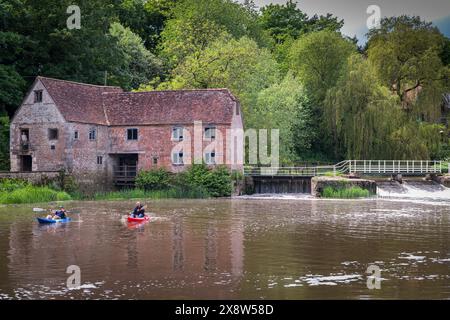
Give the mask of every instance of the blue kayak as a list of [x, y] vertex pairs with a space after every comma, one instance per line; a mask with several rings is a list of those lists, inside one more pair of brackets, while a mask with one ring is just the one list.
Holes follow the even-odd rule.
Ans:
[[54, 220], [55, 219], [38, 218], [37, 219], [40, 224], [48, 224], [61, 223], [65, 223], [71, 221], [71, 219], [70, 218]]

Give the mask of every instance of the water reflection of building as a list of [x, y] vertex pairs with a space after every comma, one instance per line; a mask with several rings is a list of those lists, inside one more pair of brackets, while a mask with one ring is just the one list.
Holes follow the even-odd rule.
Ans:
[[[234, 288], [239, 285], [239, 280], [243, 272], [244, 247], [244, 223], [241, 217], [233, 216], [234, 205], [230, 202], [219, 203], [215, 217], [205, 217], [201, 206], [193, 207], [194, 214], [168, 215], [166, 220], [151, 222], [138, 228], [132, 228], [111, 217], [105, 220], [102, 224], [96, 223], [94, 216], [84, 215], [82, 223], [72, 223], [62, 226], [39, 227], [33, 220], [10, 225], [9, 249], [7, 266], [9, 279], [13, 287], [28, 287], [34, 283], [46, 284], [50, 287], [64, 284], [68, 276], [65, 271], [70, 264], [81, 266], [82, 283], [107, 282], [135, 282], [156, 281], [164, 286], [165, 282], [177, 283], [184, 280], [189, 287], [189, 283], [199, 283], [199, 277], [203, 280], [202, 286], [209, 287], [226, 278], [230, 281], [225, 284]], [[178, 208], [168, 208], [169, 212]]]

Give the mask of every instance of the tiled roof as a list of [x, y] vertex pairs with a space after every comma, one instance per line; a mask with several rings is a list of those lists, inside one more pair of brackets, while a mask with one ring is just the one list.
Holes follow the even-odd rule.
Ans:
[[111, 93], [104, 94], [104, 105], [107, 117], [111, 125], [134, 125], [157, 124], [175, 124], [192, 123], [195, 121], [201, 121], [205, 123], [227, 124], [232, 122], [235, 99], [227, 89], [210, 89], [208, 90], [195, 90], [161, 91], [143, 92], [111, 94]]
[[66, 121], [119, 126], [158, 124], [179, 124], [192, 123], [197, 120], [205, 123], [226, 124], [231, 123], [236, 100], [228, 89], [209, 89], [139, 92], [123, 92], [122, 88], [90, 85], [54, 79], [39, 77], [55, 102]]
[[42, 77], [38, 77], [41, 81], [47, 90], [57, 106], [59, 110], [67, 121], [88, 123], [97, 124], [107, 124], [102, 102], [102, 93], [107, 92], [124, 92], [121, 88], [117, 87], [101, 86], [85, 84], [62, 80]]

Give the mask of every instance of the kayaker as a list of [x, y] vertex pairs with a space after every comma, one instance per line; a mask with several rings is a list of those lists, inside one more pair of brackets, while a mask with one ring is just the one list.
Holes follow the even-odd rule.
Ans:
[[144, 218], [145, 216], [145, 206], [143, 206], [139, 201], [138, 203], [137, 201], [136, 206], [132, 212], [131, 213], [131, 217], [134, 218]]
[[60, 209], [55, 212], [55, 217], [53, 218], [58, 219], [66, 219], [67, 217], [65, 209], [62, 205], [60, 208]]

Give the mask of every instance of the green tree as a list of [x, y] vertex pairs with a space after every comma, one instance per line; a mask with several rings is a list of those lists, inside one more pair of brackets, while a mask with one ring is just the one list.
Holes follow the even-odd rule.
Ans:
[[432, 121], [440, 117], [440, 105], [442, 101], [442, 95], [449, 89], [446, 80], [450, 75], [449, 67], [445, 67], [441, 59], [445, 45], [445, 38], [433, 24], [422, 21], [419, 17], [400, 16], [400, 17], [386, 18], [382, 20], [380, 29], [374, 29], [369, 34], [368, 48], [367, 52], [369, 60], [374, 66], [378, 76], [388, 88], [398, 96], [402, 103], [403, 108], [414, 115]]
[[268, 50], [259, 48], [256, 42], [246, 37], [236, 40], [224, 33], [220, 38], [198, 53], [194, 53], [186, 57], [184, 61], [173, 70], [171, 80], [160, 85], [159, 89], [204, 88], [229, 88], [240, 100], [246, 117], [250, 117], [246, 121], [246, 126], [253, 127], [256, 125], [252, 120], [251, 116], [257, 100], [259, 92], [277, 82], [279, 78], [278, 65]]
[[271, 37], [273, 42], [272, 50], [277, 60], [280, 63], [282, 72], [285, 74], [289, 71], [290, 67], [288, 58], [290, 49], [294, 41], [300, 37], [312, 32], [326, 30], [339, 32], [343, 25], [343, 20], [339, 20], [330, 14], [326, 16], [314, 16], [310, 19], [303, 11], [299, 9], [294, 1], [290, 0], [283, 4], [269, 4], [261, 9], [261, 14], [259, 19], [262, 26], [268, 33]]
[[401, 123], [402, 111], [398, 105], [398, 101], [385, 87], [381, 86], [380, 82], [371, 70], [369, 63], [360, 56], [355, 54], [349, 58], [349, 63], [343, 71], [343, 75], [337, 83], [335, 87], [329, 90], [325, 103], [325, 115], [328, 131], [331, 132], [335, 155], [335, 159], [390, 159], [392, 148], [389, 144], [389, 138], [392, 132], [396, 130]]
[[[311, 33], [302, 37], [295, 41], [290, 50], [290, 61], [291, 69], [297, 77], [304, 85], [310, 99], [311, 107], [311, 111], [316, 127], [314, 132], [321, 132], [321, 126], [324, 120], [324, 101], [328, 90], [334, 87], [347, 63], [349, 56], [356, 51], [356, 46], [349, 40], [342, 37], [339, 33], [327, 30]], [[333, 157], [331, 140], [327, 132], [323, 132], [323, 134], [312, 143], [313, 147], [312, 152], [321, 158]]]
[[321, 104], [325, 98], [327, 91], [334, 86], [341, 73], [342, 70], [346, 63], [349, 56], [356, 51], [356, 46], [348, 40], [343, 38], [339, 33], [331, 31], [325, 30], [319, 32], [315, 32], [302, 37], [293, 44], [290, 54], [291, 67], [295, 74], [303, 81], [306, 88], [310, 93], [316, 104]]
[[171, 18], [167, 21], [164, 29], [161, 34], [162, 40], [161, 47], [162, 53], [169, 61], [170, 65], [175, 65], [182, 61], [186, 56], [202, 51], [212, 42], [225, 32], [237, 39], [243, 36], [247, 36], [255, 40], [260, 44], [266, 41], [257, 20], [257, 13], [249, 6], [244, 6], [230, 0], [185, 0], [178, 3], [176, 7], [171, 11]]
[[252, 114], [247, 117], [253, 118], [253, 123], [258, 124], [258, 128], [271, 128], [280, 130], [280, 161], [283, 163], [293, 163], [300, 157], [308, 153], [317, 133], [313, 129], [311, 114], [309, 107], [309, 100], [303, 87], [298, 80], [294, 78], [290, 73], [279, 83], [274, 84], [270, 87], [261, 91], [258, 96], [257, 105]]
[[149, 51], [145, 47], [141, 38], [132, 32], [129, 28], [125, 28], [119, 23], [112, 23], [109, 32], [112, 37], [117, 41], [117, 45], [120, 50], [121, 56], [121, 66], [115, 74], [111, 75], [112, 80], [119, 83], [126, 89], [136, 89], [143, 83], [147, 83], [153, 78], [161, 73], [162, 67], [161, 61]]
[[358, 55], [354, 55], [349, 58], [349, 62], [336, 86], [328, 92], [326, 100], [326, 111], [327, 127], [332, 133], [336, 158], [359, 159], [429, 159], [439, 152], [441, 146], [440, 139], [440, 131], [444, 129], [441, 125], [422, 123], [412, 120], [404, 113], [399, 97], [382, 84], [368, 61]]
[[10, 167], [9, 150], [10, 145], [9, 144], [9, 118], [4, 116], [0, 118], [0, 170], [4, 170], [9, 171]]

